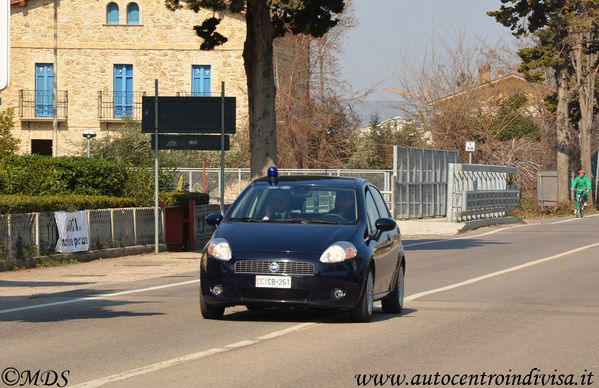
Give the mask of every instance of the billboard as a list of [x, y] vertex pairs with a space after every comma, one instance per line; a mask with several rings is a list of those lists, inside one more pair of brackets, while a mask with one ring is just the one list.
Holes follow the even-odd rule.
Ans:
[[[182, 97], [158, 96], [158, 103], [159, 116], [158, 123], [159, 133], [220, 133], [222, 124], [221, 119], [222, 112], [221, 97]], [[155, 122], [155, 96], [143, 96], [142, 101], [142, 133], [153, 133]], [[224, 97], [225, 133], [230, 134], [235, 133], [236, 121], [235, 111], [236, 97]]]
[[5, 89], [8, 85], [9, 81], [10, 49], [10, 0], [0, 0], [0, 90]]

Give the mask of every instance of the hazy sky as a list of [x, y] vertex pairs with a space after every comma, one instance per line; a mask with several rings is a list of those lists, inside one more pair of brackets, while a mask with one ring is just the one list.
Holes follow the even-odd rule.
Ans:
[[[469, 39], [481, 38], [493, 44], [499, 40], [512, 40], [509, 29], [500, 25], [492, 18], [486, 15], [486, 11], [499, 9], [501, 4], [500, 0], [353, 0], [353, 4], [357, 26], [352, 29], [345, 40], [344, 51], [340, 58], [341, 69], [345, 79], [350, 82], [354, 90], [362, 90], [381, 82], [381, 87], [394, 87], [392, 80], [392, 73], [397, 72], [396, 67], [402, 55], [414, 56], [422, 59], [435, 34], [444, 37], [451, 36], [457, 29], [464, 31]], [[379, 100], [389, 98], [389, 92], [383, 91], [379, 87], [377, 92], [370, 96], [368, 100]]]

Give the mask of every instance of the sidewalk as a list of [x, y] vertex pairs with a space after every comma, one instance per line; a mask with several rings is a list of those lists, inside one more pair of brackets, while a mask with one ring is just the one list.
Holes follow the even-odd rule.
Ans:
[[192, 272], [199, 272], [199, 260], [202, 254], [195, 252], [159, 252], [105, 259], [100, 259], [83, 263], [70, 264], [53, 267], [36, 268], [14, 271], [0, 272], [0, 300], [9, 301], [8, 299], [41, 294], [49, 294], [76, 290], [83, 287], [90, 288], [97, 286], [128, 282]]
[[460, 222], [446, 222], [446, 218], [436, 218], [434, 219], [406, 220], [401, 220], [397, 221], [398, 225], [399, 225], [402, 238], [410, 237], [411, 238], [415, 237], [436, 236], [456, 235], [460, 230], [466, 226], [466, 223]]

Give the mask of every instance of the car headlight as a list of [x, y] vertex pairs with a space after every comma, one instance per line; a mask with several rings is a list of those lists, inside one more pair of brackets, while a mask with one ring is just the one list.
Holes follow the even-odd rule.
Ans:
[[208, 253], [212, 256], [219, 259], [227, 261], [231, 259], [232, 256], [230, 247], [228, 243], [225, 239], [221, 238], [214, 238], [210, 243], [208, 247]]
[[334, 263], [353, 258], [357, 256], [357, 250], [353, 244], [349, 242], [342, 241], [335, 243], [325, 250], [325, 252], [320, 256], [320, 261], [324, 263]]

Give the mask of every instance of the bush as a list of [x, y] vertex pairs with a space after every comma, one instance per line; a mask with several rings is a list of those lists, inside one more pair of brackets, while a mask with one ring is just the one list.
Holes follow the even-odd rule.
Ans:
[[91, 159], [76, 157], [54, 157], [35, 155], [15, 156], [6, 158], [0, 162], [0, 182], [2, 182], [2, 194], [48, 195], [69, 194], [102, 195], [122, 198], [124, 190], [124, 185], [127, 181], [128, 173], [125, 167], [112, 162], [96, 159]]
[[[153, 204], [154, 192], [154, 171], [150, 168], [128, 168], [125, 164], [99, 159], [92, 159], [77, 157], [54, 157], [34, 155], [11, 156], [0, 162], [0, 194], [38, 195], [42, 196], [78, 194], [83, 195], [134, 198], [141, 206], [149, 206]], [[160, 171], [159, 184], [160, 191], [172, 191], [172, 178], [169, 172]]]
[[71, 195], [34, 196], [18, 195], [0, 195], [0, 214], [61, 211], [70, 211], [112, 208], [134, 207], [140, 205], [135, 199], [127, 198], [119, 198], [103, 196]]
[[167, 206], [188, 206], [188, 201], [193, 200], [195, 201], [195, 205], [201, 205], [209, 203], [209, 196], [207, 193], [197, 192], [165, 192], [159, 194], [159, 200]]

